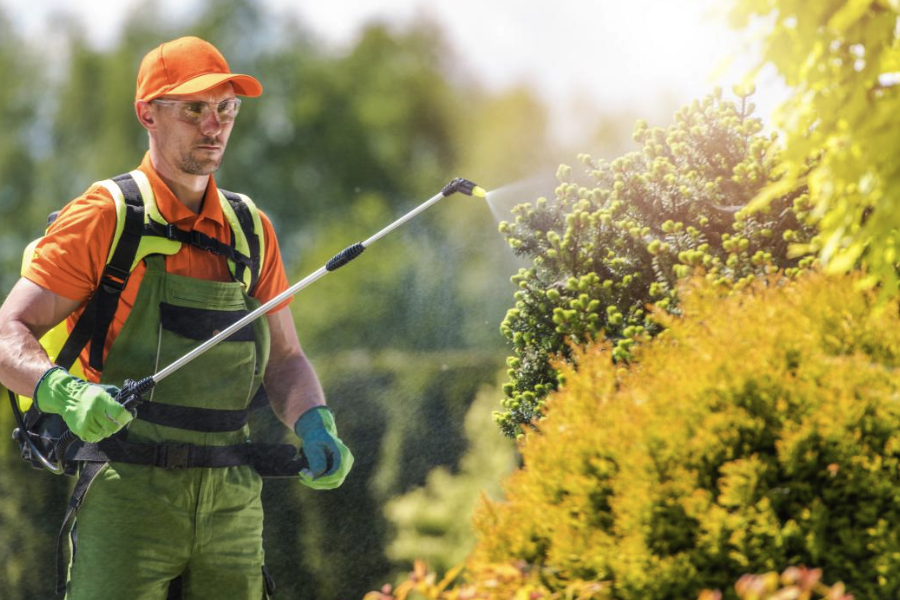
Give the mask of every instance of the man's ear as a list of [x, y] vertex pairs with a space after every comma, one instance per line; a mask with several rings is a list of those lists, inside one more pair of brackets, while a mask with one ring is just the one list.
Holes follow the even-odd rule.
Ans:
[[141, 100], [136, 100], [134, 106], [138, 121], [144, 128], [150, 130], [154, 129], [156, 125], [155, 120], [155, 115], [153, 110], [148, 102]]

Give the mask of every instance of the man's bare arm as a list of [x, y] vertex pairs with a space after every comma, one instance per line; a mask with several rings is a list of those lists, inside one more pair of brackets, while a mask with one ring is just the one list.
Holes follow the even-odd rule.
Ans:
[[283, 423], [292, 429], [298, 418], [309, 409], [325, 404], [324, 393], [313, 368], [301, 348], [290, 310], [286, 308], [267, 316], [271, 337], [270, 359], [266, 371], [264, 381], [271, 405], [275, 413]]
[[38, 340], [48, 331], [78, 307], [79, 303], [51, 292], [22, 277], [16, 284], [0, 308], [0, 380], [7, 388], [20, 395], [31, 396], [37, 382], [43, 373], [53, 365]]

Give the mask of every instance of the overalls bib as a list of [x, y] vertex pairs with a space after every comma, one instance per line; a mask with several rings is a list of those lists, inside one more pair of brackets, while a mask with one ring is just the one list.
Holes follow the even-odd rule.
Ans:
[[[170, 468], [178, 463], [163, 456], [160, 466], [111, 462], [102, 466], [77, 513], [67, 588], [67, 600], [127, 599], [132, 600], [164, 600], [171, 580], [181, 576], [185, 600], [220, 598], [224, 600], [258, 600], [266, 597], [263, 572], [261, 476], [249, 465], [208, 468]], [[102, 383], [117, 383], [155, 373], [259, 305], [245, 293], [240, 283], [201, 280], [165, 273], [164, 256], [150, 254], [134, 307], [110, 350], [103, 372]], [[269, 334], [266, 319], [259, 319], [162, 381], [144, 404], [163, 414], [204, 414], [203, 409], [228, 412], [245, 410], [262, 380], [269, 352]], [[179, 445], [222, 446], [249, 443], [249, 431], [246, 423], [233, 430], [219, 423], [206, 428], [195, 419], [192, 430], [142, 419], [141, 408], [123, 436], [128, 443], [168, 444], [171, 452], [178, 452]]]

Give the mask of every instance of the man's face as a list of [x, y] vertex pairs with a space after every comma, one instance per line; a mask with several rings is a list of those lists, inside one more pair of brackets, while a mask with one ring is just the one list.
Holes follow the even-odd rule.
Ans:
[[159, 98], [160, 102], [152, 102], [158, 124], [155, 137], [157, 148], [163, 160], [188, 175], [208, 175], [217, 171], [221, 163], [230, 133], [234, 122], [221, 123], [216, 110], [223, 102], [236, 99], [231, 84], [227, 82], [221, 85], [201, 93], [186, 95], [172, 95]]

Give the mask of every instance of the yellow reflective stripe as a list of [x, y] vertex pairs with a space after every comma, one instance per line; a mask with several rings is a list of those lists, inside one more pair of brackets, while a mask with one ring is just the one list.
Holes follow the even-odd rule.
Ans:
[[108, 254], [106, 262], [108, 265], [114, 253], [114, 249], [117, 248], [125, 223], [126, 206], [125, 202], [124, 195], [118, 185], [110, 179], [96, 182], [105, 188], [112, 197], [115, 205], [117, 219], [115, 232]]
[[168, 223], [163, 217], [160, 212], [155, 201], [155, 196], [151, 185], [146, 175], [137, 168], [130, 173], [138, 187], [145, 207], [144, 222], [148, 223], [150, 219], [164, 225]]
[[[236, 251], [244, 255], [249, 255], [249, 245], [238, 218], [233, 208], [221, 191], [219, 191], [219, 198], [222, 211], [231, 228], [234, 239]], [[252, 276], [248, 268], [244, 273], [241, 282], [246, 291], [249, 288]], [[229, 270], [234, 278], [236, 278], [237, 266], [234, 261], [228, 260], [228, 264]]]
[[182, 244], [177, 241], [155, 236], [148, 236], [146, 235], [141, 237], [134, 261], [131, 267], [132, 271], [147, 255], [154, 254], [175, 255], [181, 248]]
[[[152, 236], [142, 236], [132, 264], [130, 270], [134, 269], [141, 260], [148, 255], [156, 253], [170, 255], [177, 253], [181, 247], [180, 242]], [[154, 194], [148, 178], [142, 171], [136, 169], [129, 172], [139, 189], [144, 206], [144, 224], [151, 218], [162, 224], [167, 224], [156, 206]], [[107, 259], [107, 265], [113, 256], [114, 250], [118, 246], [125, 223], [126, 206], [124, 196], [118, 185], [110, 179], [99, 182], [110, 194], [115, 202], [117, 217], [116, 229]]]
[[[174, 255], [183, 247], [180, 242], [155, 236], [142, 236], [131, 267], [132, 271], [147, 255], [154, 254]], [[144, 216], [144, 223], [148, 224], [151, 219], [159, 224], [167, 225], [168, 223], [161, 214], [155, 201], [155, 195], [148, 178], [141, 170], [135, 169], [130, 173], [139, 189], [145, 207]]]
[[[220, 204], [227, 221], [229, 222], [235, 242], [235, 248], [240, 254], [250, 257], [249, 243], [240, 224], [239, 220], [231, 205], [223, 193], [219, 191]], [[260, 270], [264, 255], [264, 237], [258, 210], [250, 198], [243, 194], [237, 194], [248, 208], [253, 220], [253, 230], [259, 242], [260, 254]], [[248, 290], [254, 274], [248, 269], [244, 274], [242, 284]], [[236, 266], [233, 261], [228, 260], [229, 268], [234, 277], [236, 271]]]
[[232, 230], [234, 237], [236, 250], [242, 254], [249, 255], [249, 243], [245, 236], [236, 213], [230, 203], [222, 192], [219, 190], [219, 199], [222, 210]]
[[261, 271], [265, 255], [265, 237], [260, 215], [259, 210], [254, 203], [248, 196], [239, 193], [238, 195], [248, 207], [253, 218], [253, 229], [258, 240], [260, 261], [260, 269]]
[[34, 240], [28, 244], [23, 252], [23, 257], [20, 275], [24, 276], [26, 271], [30, 265], [34, 256], [35, 249], [41, 238], [39, 238]]

